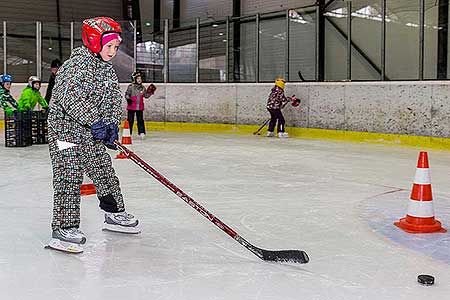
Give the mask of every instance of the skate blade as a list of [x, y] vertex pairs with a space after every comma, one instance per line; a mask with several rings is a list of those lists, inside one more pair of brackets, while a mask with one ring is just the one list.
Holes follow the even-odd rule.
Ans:
[[61, 241], [57, 239], [53, 239], [49, 242], [50, 243], [43, 248], [48, 249], [50, 249], [59, 251], [67, 253], [78, 254], [83, 252], [83, 248], [80, 245], [72, 243], [66, 242]]
[[141, 230], [137, 226], [133, 227], [129, 227], [117, 225], [113, 225], [105, 223], [104, 222], [104, 226], [102, 230], [105, 231], [115, 232], [129, 234], [137, 234], [141, 233]]

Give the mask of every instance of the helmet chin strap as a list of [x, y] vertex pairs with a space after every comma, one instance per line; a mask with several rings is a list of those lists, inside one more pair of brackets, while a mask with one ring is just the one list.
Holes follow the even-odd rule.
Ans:
[[100, 54], [100, 52], [96, 53], [95, 53], [88, 49], [91, 54], [96, 58], [97, 58], [103, 62], [107, 63], [108, 62], [104, 60]]
[[94, 58], [95, 57], [102, 61], [103, 62], [107, 63], [108, 62], [104, 60], [100, 54], [101, 53], [92, 53], [94, 54]]
[[103, 62], [108, 63], [108, 61], [105, 61], [100, 54], [100, 52], [96, 53], [92, 53], [95, 55], [93, 56], [99, 59]]

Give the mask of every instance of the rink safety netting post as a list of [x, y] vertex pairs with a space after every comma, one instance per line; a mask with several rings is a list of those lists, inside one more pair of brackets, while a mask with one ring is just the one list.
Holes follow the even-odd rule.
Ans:
[[47, 144], [48, 142], [47, 113], [42, 111], [35, 111], [31, 112], [27, 111], [22, 112], [16, 111], [11, 115], [5, 114], [4, 120], [5, 124], [5, 147], [23, 147], [30, 146], [33, 144]]

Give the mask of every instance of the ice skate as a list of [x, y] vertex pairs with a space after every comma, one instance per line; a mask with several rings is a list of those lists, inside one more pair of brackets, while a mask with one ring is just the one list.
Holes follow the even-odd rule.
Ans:
[[278, 135], [279, 138], [288, 138], [289, 136], [287, 132], [279, 132]]
[[137, 234], [141, 232], [140, 228], [138, 226], [139, 222], [133, 215], [129, 214], [125, 212], [111, 213], [105, 212], [104, 230], [123, 233], [132, 234]]
[[266, 136], [269, 137], [274, 137], [274, 132], [272, 132], [268, 131]]
[[142, 140], [145, 139], [145, 135], [146, 137], [145, 133], [140, 133], [139, 136]]
[[55, 250], [57, 250], [69, 253], [82, 253], [83, 249], [82, 244], [86, 244], [86, 238], [83, 232], [82, 232], [77, 228], [69, 228], [65, 229], [57, 229], [52, 232], [52, 238], [49, 243], [45, 248], [49, 248]]

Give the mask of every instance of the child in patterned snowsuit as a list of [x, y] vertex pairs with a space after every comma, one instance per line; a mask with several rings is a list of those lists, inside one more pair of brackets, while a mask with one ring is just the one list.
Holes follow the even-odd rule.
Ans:
[[78, 253], [83, 251], [82, 245], [87, 241], [84, 235], [79, 229], [80, 221], [80, 190], [84, 173], [92, 180], [96, 188], [100, 208], [105, 211], [105, 229], [128, 233], [139, 233], [138, 220], [126, 212], [118, 179], [112, 166], [111, 158], [104, 148], [118, 149], [114, 143], [118, 137], [118, 127], [122, 113], [121, 102], [122, 98], [117, 76], [112, 66], [108, 61], [114, 57], [121, 42], [121, 26], [110, 18], [100, 17], [83, 21], [83, 46], [73, 50], [69, 59], [62, 65], [57, 74], [48, 117], [49, 147], [53, 173], [54, 202], [52, 228], [52, 239], [48, 247], [59, 250]]
[[137, 119], [138, 133], [141, 138], [145, 138], [145, 124], [143, 119], [144, 103], [144, 98], [148, 98], [154, 94], [156, 87], [152, 84], [146, 89], [142, 83], [142, 74], [139, 72], [134, 72], [131, 77], [133, 82], [128, 86], [125, 96], [128, 105], [127, 106], [128, 121], [130, 126], [130, 133], [132, 133], [134, 122], [134, 116], [136, 113]]

